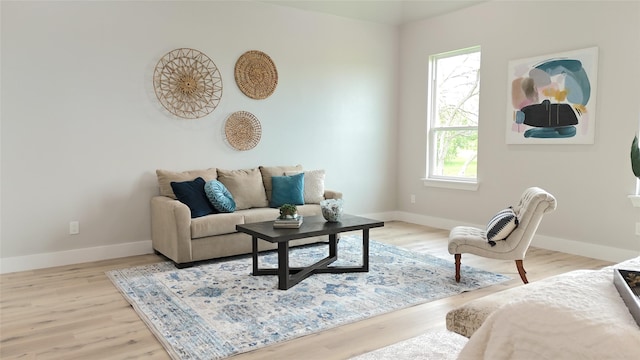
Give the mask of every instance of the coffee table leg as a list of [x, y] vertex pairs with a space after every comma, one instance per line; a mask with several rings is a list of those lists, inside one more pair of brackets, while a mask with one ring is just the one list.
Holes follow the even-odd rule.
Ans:
[[258, 246], [257, 241], [258, 241], [257, 237], [253, 236], [252, 237], [252, 248], [253, 268], [253, 276], [258, 275]]
[[337, 234], [330, 234], [329, 237], [329, 257], [332, 258], [337, 258]]
[[290, 271], [289, 266], [289, 261], [288, 257], [289, 253], [289, 245], [288, 241], [278, 242], [278, 270], [279, 284], [278, 286], [280, 290], [286, 290], [290, 288], [293, 284], [290, 287], [289, 282], [290, 277], [289, 276]]
[[363, 270], [366, 272], [370, 271], [369, 270], [369, 229], [363, 229]]

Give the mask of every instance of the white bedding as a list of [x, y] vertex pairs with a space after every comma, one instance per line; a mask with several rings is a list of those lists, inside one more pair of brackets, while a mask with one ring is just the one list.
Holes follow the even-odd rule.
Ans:
[[[535, 287], [530, 296], [526, 299], [510, 302], [491, 314], [474, 334], [459, 355], [459, 359], [489, 359], [493, 360], [508, 359], [617, 359], [640, 359], [640, 329], [629, 312], [613, 283], [613, 268], [606, 268], [598, 271], [584, 270], [571, 272]], [[615, 266], [624, 269], [640, 270], [640, 257]]]

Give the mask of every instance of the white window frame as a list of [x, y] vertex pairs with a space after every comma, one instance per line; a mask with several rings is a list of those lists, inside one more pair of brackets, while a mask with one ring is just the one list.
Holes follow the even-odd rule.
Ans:
[[[435, 134], [446, 127], [435, 126], [437, 120], [436, 91], [437, 80], [436, 76], [437, 64], [438, 60], [458, 55], [482, 51], [480, 45], [448, 52], [429, 56], [428, 90], [427, 119], [427, 174], [423, 181], [425, 186], [449, 188], [465, 190], [477, 190], [479, 185], [478, 173], [475, 178], [471, 178], [435, 175], [434, 172], [436, 147]], [[462, 126], [460, 127], [447, 127], [446, 130], [462, 130], [460, 131], [469, 130], [478, 132], [478, 126]]]

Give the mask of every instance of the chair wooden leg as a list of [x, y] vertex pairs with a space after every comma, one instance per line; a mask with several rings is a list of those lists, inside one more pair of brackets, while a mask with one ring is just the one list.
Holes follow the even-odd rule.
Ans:
[[527, 284], [528, 282], [526, 275], [526, 272], [523, 266], [523, 260], [515, 260], [516, 266], [519, 274], [524, 284]]
[[461, 254], [456, 254], [454, 255], [455, 263], [455, 272], [456, 270], [455, 279], [458, 284], [460, 281], [460, 274], [461, 258]]

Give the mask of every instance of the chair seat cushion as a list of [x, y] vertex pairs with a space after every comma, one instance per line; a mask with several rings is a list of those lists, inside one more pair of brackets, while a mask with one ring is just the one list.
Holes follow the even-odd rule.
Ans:
[[448, 250], [450, 254], [458, 254], [469, 253], [485, 257], [497, 259], [512, 260], [519, 256], [518, 253], [512, 253], [513, 245], [505, 241], [498, 242], [496, 246], [491, 246], [486, 239], [486, 231], [479, 228], [467, 226], [457, 226], [450, 231], [448, 243]]

